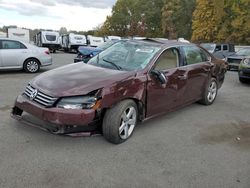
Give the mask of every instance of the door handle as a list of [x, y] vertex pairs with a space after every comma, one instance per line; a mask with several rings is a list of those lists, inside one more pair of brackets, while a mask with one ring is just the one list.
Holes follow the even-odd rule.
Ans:
[[185, 75], [182, 75], [178, 76], [178, 79], [182, 80], [186, 80], [187, 78], [187, 76]]

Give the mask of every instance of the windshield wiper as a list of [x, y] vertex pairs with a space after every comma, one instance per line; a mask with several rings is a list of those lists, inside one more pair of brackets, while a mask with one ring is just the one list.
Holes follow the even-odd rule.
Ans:
[[114, 66], [114, 68], [115, 66], [117, 70], [121, 70], [124, 69], [120, 66], [114, 63], [103, 58], [102, 60], [105, 62], [106, 62]]

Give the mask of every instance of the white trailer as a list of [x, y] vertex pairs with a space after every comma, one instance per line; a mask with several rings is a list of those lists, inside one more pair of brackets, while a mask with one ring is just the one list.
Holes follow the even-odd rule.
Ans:
[[90, 35], [87, 36], [88, 44], [92, 47], [96, 47], [103, 43], [104, 42], [104, 38], [102, 37], [97, 37]]
[[121, 40], [121, 37], [117, 36], [106, 36], [105, 39], [105, 41], [114, 41]]
[[179, 38], [177, 39], [179, 42], [190, 43], [189, 41], [183, 38]]
[[15, 39], [25, 42], [29, 43], [30, 41], [30, 33], [28, 29], [16, 28], [8, 28], [7, 33], [7, 37], [11, 39]]
[[60, 49], [60, 45], [59, 32], [53, 31], [40, 31], [40, 32], [36, 34], [35, 38], [36, 40], [35, 39], [35, 44], [40, 47], [45, 47], [49, 48], [50, 51], [55, 52], [56, 52], [56, 50]]
[[78, 47], [82, 46], [86, 46], [87, 44], [87, 40], [85, 35], [82, 35], [71, 33], [70, 34], [62, 35], [61, 41], [61, 45], [65, 52], [66, 51], [70, 51], [75, 50], [73, 51], [78, 51]]

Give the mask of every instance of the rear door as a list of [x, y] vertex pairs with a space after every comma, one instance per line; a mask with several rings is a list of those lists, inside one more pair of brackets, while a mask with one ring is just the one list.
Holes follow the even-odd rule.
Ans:
[[147, 95], [147, 117], [149, 117], [175, 109], [179, 104], [178, 97], [184, 94], [186, 84], [186, 80], [181, 78], [184, 74], [184, 72], [178, 68], [181, 62], [181, 56], [180, 52], [178, 48], [169, 48], [164, 51], [160, 56], [151, 70], [156, 70], [160, 71], [165, 75], [167, 82], [162, 85], [157, 78], [150, 73], [148, 74]]
[[28, 51], [25, 45], [18, 41], [12, 40], [2, 40], [2, 47], [1, 51], [2, 61], [2, 66], [5, 67], [18, 67], [22, 66], [24, 60], [27, 55]]
[[207, 85], [208, 81], [210, 77], [210, 72], [213, 65], [210, 61], [210, 59], [208, 55], [205, 51], [198, 47], [194, 45], [189, 45], [181, 47], [183, 56], [185, 57], [184, 66], [179, 68], [180, 70], [184, 71], [186, 75], [185, 78], [186, 80], [187, 78], [187, 82], [184, 100], [183, 102], [186, 103], [199, 100], [201, 98], [204, 91]]

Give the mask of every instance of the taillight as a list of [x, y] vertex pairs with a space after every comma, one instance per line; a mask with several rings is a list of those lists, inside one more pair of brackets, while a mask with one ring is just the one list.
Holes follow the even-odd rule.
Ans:
[[51, 53], [48, 51], [49, 50], [45, 51], [45, 54], [49, 55]]

